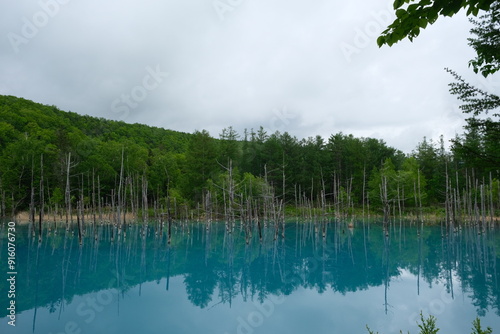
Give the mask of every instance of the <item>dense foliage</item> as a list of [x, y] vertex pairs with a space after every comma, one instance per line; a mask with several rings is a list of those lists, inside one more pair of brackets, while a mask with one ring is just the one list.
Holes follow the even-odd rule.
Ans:
[[379, 46], [386, 44], [390, 46], [406, 38], [411, 41], [419, 35], [421, 30], [426, 28], [429, 24], [433, 24], [441, 16], [450, 17], [456, 14], [464, 8], [467, 15], [472, 15], [477, 16], [480, 10], [486, 11], [490, 10], [490, 7], [496, 0], [470, 0], [466, 1], [458, 0], [450, 1], [428, 0], [395, 0], [393, 6], [396, 16], [394, 21], [381, 35], [377, 41]]
[[355, 209], [386, 210], [398, 211], [425, 206], [443, 206], [447, 200], [447, 185], [459, 189], [466, 184], [466, 177], [474, 176], [474, 189], [482, 183], [486, 186], [494, 205], [498, 207], [498, 168], [485, 166], [482, 161], [459, 150], [450, 153], [445, 150], [443, 141], [436, 143], [424, 139], [409, 156], [388, 146], [381, 140], [370, 138], [359, 138], [341, 133], [333, 134], [326, 140], [319, 136], [300, 140], [286, 132], [268, 134], [264, 129], [245, 131], [243, 138], [230, 127], [222, 131], [218, 140], [204, 130], [188, 134], [137, 124], [133, 124], [80, 115], [12, 96], [0, 96], [0, 200], [1, 216], [8, 216], [34, 207], [45, 210], [96, 207], [98, 202], [106, 209], [119, 204], [140, 216], [140, 210], [183, 205], [186, 210], [202, 207], [221, 213], [226, 207], [238, 214], [247, 202], [263, 210], [259, 203], [270, 197], [289, 208], [305, 205], [320, 207], [329, 212], [350, 213]]

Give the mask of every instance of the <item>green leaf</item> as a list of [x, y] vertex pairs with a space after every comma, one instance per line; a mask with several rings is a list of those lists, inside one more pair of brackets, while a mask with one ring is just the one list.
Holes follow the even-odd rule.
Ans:
[[427, 19], [430, 24], [432, 24], [437, 20], [438, 16], [438, 10], [434, 8], [430, 8], [427, 14]]
[[408, 6], [407, 11], [410, 13], [414, 13], [420, 6], [419, 4], [412, 4]]
[[420, 32], [420, 28], [418, 27], [416, 27], [412, 29], [411, 34], [412, 32], [412, 37], [416, 37], [418, 36]]
[[399, 8], [404, 4], [404, 0], [395, 0], [393, 6], [395, 10]]
[[398, 9], [397, 11], [396, 9], [396, 15], [398, 18], [402, 18], [408, 15], [406, 11], [407, 10], [402, 9]]
[[381, 47], [385, 44], [385, 37], [383, 36], [379, 36], [377, 39], [377, 44], [380, 48]]
[[478, 4], [478, 8], [485, 11], [488, 11], [490, 8], [491, 1], [487, 1], [483, 0], [484, 1], [479, 1]]
[[453, 9], [449, 8], [443, 8], [441, 12], [441, 15], [446, 16], [447, 16], [451, 17], [454, 13]]
[[428, 20], [424, 18], [421, 18], [418, 23], [418, 26], [423, 29], [425, 29], [426, 28], [428, 24]]

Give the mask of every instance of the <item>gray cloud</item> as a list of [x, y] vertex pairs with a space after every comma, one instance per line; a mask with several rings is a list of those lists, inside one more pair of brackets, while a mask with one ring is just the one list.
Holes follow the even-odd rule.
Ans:
[[[326, 136], [341, 131], [359, 136], [371, 136], [383, 139], [391, 145], [408, 152], [425, 136], [436, 139], [442, 133], [448, 139], [461, 130], [464, 116], [456, 112], [456, 99], [448, 94], [447, 83], [452, 79], [442, 68], [449, 67], [463, 73], [468, 73], [467, 63], [473, 56], [466, 40], [470, 26], [464, 15], [442, 20], [429, 27], [412, 43], [405, 41], [391, 48], [377, 48], [375, 41], [378, 34], [391, 19], [390, 1], [379, 0], [368, 3], [357, 0], [339, 4], [328, 1], [309, 2], [301, 0], [250, 1], [206, 0], [184, 1], [110, 1], [41, 0], [8, 2], [0, 12], [0, 27], [4, 37], [0, 42], [0, 93], [20, 96], [83, 114], [148, 124], [188, 132], [206, 128], [216, 137], [224, 127], [232, 125], [240, 131], [261, 125], [270, 130], [288, 131], [299, 138], [319, 135]], [[151, 78], [147, 79], [148, 69], [157, 69], [169, 75], [155, 85]], [[283, 121], [276, 116], [284, 107], [290, 116]], [[124, 95], [133, 96], [129, 106], [121, 100]], [[497, 81], [483, 83], [493, 88]], [[122, 102], [113, 106], [117, 98]]]

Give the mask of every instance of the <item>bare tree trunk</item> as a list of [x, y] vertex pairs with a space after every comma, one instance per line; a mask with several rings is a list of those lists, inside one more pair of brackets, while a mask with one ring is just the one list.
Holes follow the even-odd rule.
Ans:
[[472, 189], [471, 178], [468, 174], [468, 170], [466, 170], [466, 191], [464, 195], [464, 198], [468, 205], [464, 205], [466, 210], [466, 215], [468, 216], [469, 222], [472, 222]]
[[94, 232], [96, 228], [96, 205], [95, 182], [95, 171], [93, 167], [92, 172], [92, 208], [93, 224]]
[[493, 188], [494, 183], [493, 185], [492, 173], [490, 172], [489, 176], [490, 180], [489, 192], [490, 206], [490, 227], [493, 227], [494, 221], [494, 213]]
[[40, 187], [39, 191], [40, 193], [40, 200], [39, 219], [39, 244], [42, 240], [42, 223], [44, 216], [44, 187], [43, 166], [43, 153], [41, 156], [41, 163], [40, 161], [41, 166], [41, 170]]
[[286, 185], [285, 166], [285, 155], [283, 151], [282, 160], [282, 179], [283, 177], [282, 184], [282, 195], [283, 209], [282, 207], [283, 225], [284, 223], [284, 219], [286, 200], [285, 195], [286, 197]]
[[235, 219], [234, 212], [235, 194], [235, 190], [233, 176], [232, 160], [230, 158], [229, 163], [229, 169], [228, 167], [229, 177], [228, 191], [229, 199], [229, 206], [228, 204], [230, 223], [234, 223]]
[[148, 182], [144, 174], [142, 177], [142, 205], [143, 213], [142, 217], [143, 222], [147, 222], [148, 218], [148, 200], [147, 196], [148, 186]]
[[70, 223], [72, 224], [71, 200], [70, 191], [70, 170], [71, 156], [71, 152], [69, 152], [68, 155], [66, 163], [67, 164], [66, 179], [65, 197], [66, 211], [66, 230], [68, 231], [70, 227]]
[[126, 219], [127, 207], [126, 198], [127, 200], [126, 193], [126, 189], [128, 182], [128, 178], [126, 178], [124, 182], [123, 197], [122, 201], [123, 219], [123, 224], [122, 226], [123, 230], [125, 236], [126, 234]]
[[7, 218], [6, 209], [6, 194], [4, 189], [3, 188], [2, 181], [0, 177], [0, 221], [4, 220]]
[[370, 205], [369, 196], [369, 192], [366, 193], [366, 197], [367, 209], [368, 217], [370, 217]]
[[101, 223], [102, 225], [103, 220], [102, 205], [100, 193], [100, 177], [98, 174], [97, 181], [98, 185], [97, 186], [98, 205], [99, 215], [99, 220]]
[[456, 176], [455, 174], [456, 180], [456, 184], [455, 197], [456, 207], [456, 211], [460, 218], [457, 218], [457, 221], [460, 223], [458, 220], [461, 220], [462, 216], [462, 211], [460, 203], [460, 193], [458, 171], [456, 171]]
[[[338, 219], [339, 209], [339, 202], [340, 200], [338, 196], [337, 186], [337, 182], [336, 171], [334, 171], [333, 180], [333, 198], [334, 204], [333, 202], [334, 207], [335, 215]], [[311, 199], [312, 201], [312, 198]]]
[[84, 218], [84, 175], [82, 175], [81, 187], [80, 192], [80, 206], [81, 224], [81, 228], [83, 232], [84, 223], [85, 219]]
[[446, 167], [446, 173], [445, 180], [446, 184], [445, 191], [445, 207], [446, 225], [447, 227], [450, 221], [450, 195], [448, 171], [447, 164]]
[[30, 218], [30, 222], [32, 226], [32, 235], [34, 238], [35, 234], [35, 203], [34, 196], [35, 198], [34, 178], [34, 158], [32, 161], [31, 186], [30, 205], [30, 215], [29, 213]]
[[402, 217], [402, 213], [401, 202], [400, 187], [398, 182], [397, 190], [397, 194], [398, 198], [397, 197], [398, 206], [399, 216], [401, 220]]
[[417, 176], [418, 195], [419, 204], [419, 214], [421, 220], [422, 218], [422, 200], [421, 191], [420, 174], [420, 169], [418, 169]]
[[366, 183], [366, 165], [365, 163], [363, 170], [363, 178], [362, 195], [362, 211], [363, 219], [365, 216], [365, 201]]
[[135, 200], [134, 196], [135, 192], [134, 187], [134, 176], [130, 176], [128, 182], [130, 190], [130, 201], [131, 211], [133, 219], [137, 218], [136, 217], [135, 204]]
[[77, 216], [78, 234], [79, 240], [79, 244], [82, 245], [82, 228], [80, 220], [81, 205], [82, 205], [81, 201], [78, 201], [77, 204], [76, 212]]
[[388, 233], [388, 227], [387, 227], [390, 211], [387, 188], [387, 177], [384, 175], [382, 175], [382, 181], [380, 185], [380, 193], [381, 201], [383, 205], [384, 218], [383, 219], [384, 225], [384, 229], [387, 237]]
[[484, 184], [484, 180], [483, 178], [483, 182], [480, 187], [481, 213], [481, 220], [483, 232], [485, 230], [486, 220], [486, 203]]
[[405, 188], [403, 184], [402, 191], [402, 212], [405, 213], [406, 204], [405, 203], [406, 198], [405, 195]]
[[480, 221], [480, 214], [478, 202], [478, 190], [479, 186], [478, 181], [477, 179], [476, 181], [474, 177], [474, 190], [475, 188], [474, 195], [474, 206], [475, 222], [478, 224]]
[[114, 190], [115, 189], [111, 190], [111, 215], [110, 219], [113, 223], [115, 225], [117, 224], [116, 213], [115, 207], [116, 209], [115, 200], [116, 195]]
[[124, 159], [124, 149], [122, 146], [122, 152], [121, 163], [119, 181], [117, 197], [117, 223], [119, 227], [120, 229], [121, 227], [121, 215], [122, 195], [122, 187], [123, 179]]

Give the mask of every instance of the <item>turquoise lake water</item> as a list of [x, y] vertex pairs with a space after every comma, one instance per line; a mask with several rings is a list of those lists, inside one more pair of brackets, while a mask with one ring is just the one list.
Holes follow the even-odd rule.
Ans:
[[[44, 228], [41, 245], [31, 234], [29, 226], [15, 225], [15, 298], [9, 298], [8, 237], [8, 224], [2, 224], [0, 231], [0, 271], [4, 277], [0, 282], [0, 333], [105, 333], [109, 334], [186, 333], [249, 333], [367, 333], [366, 325], [380, 333], [418, 332], [419, 313], [436, 316], [440, 333], [471, 333], [472, 321], [479, 316], [483, 325], [493, 327], [493, 333], [500, 333], [500, 230], [487, 228], [483, 233], [476, 227], [448, 230], [441, 226], [424, 226], [406, 221], [391, 223], [386, 233], [381, 223], [356, 221], [352, 229], [344, 222], [315, 223], [289, 222], [277, 234], [274, 225], [263, 226], [260, 237], [256, 224], [250, 231], [238, 221], [229, 234], [224, 223], [177, 223], [172, 226], [170, 244], [166, 225], [161, 229], [155, 224], [145, 227], [133, 225], [120, 232], [112, 226], [87, 226], [81, 247], [76, 230], [57, 229], [57, 233]], [[15, 327], [9, 324], [9, 304], [15, 300]]]

